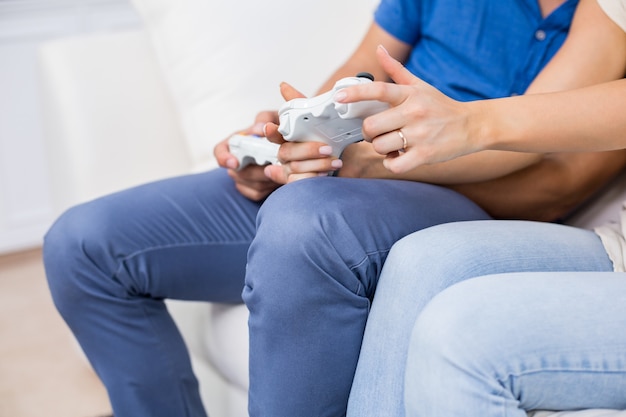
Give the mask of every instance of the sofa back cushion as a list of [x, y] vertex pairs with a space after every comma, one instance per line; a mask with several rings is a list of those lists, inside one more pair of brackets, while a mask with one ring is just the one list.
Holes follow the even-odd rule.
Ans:
[[332, 72], [348, 58], [371, 22], [375, 4], [374, 0], [318, 0], [310, 3], [290, 0], [131, 0], [142, 18], [156, 52], [164, 77], [176, 106], [194, 164], [197, 169], [215, 166], [213, 147], [217, 142], [250, 125], [259, 111], [278, 108], [283, 101], [279, 92], [279, 83], [286, 80], [304, 93], [311, 95]]

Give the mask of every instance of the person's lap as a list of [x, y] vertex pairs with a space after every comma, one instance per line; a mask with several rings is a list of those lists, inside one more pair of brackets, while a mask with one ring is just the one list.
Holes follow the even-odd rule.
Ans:
[[423, 416], [479, 415], [488, 417], [511, 416], [525, 417], [528, 410], [626, 409], [626, 335], [623, 330], [626, 326], [626, 274], [610, 272], [529, 272], [483, 276], [457, 284], [437, 295], [426, 307], [416, 322], [408, 355], [405, 396], [408, 416]]
[[488, 274], [521, 271], [608, 271], [613, 268], [598, 238], [593, 232], [547, 223], [512, 221], [482, 221], [455, 223], [437, 226], [410, 235], [400, 241], [392, 248], [382, 273], [369, 317], [350, 399], [348, 416], [403, 416], [404, 374], [411, 330], [419, 314], [432, 298], [446, 288], [464, 280]]
[[[223, 169], [207, 173], [174, 178], [145, 185], [110, 195], [71, 209], [60, 218], [46, 235], [44, 250], [45, 267], [54, 301], [107, 387], [115, 410], [120, 415], [202, 415], [203, 411], [185, 346], [163, 303], [164, 298], [229, 302], [240, 302], [248, 248], [255, 233], [255, 218], [260, 205], [242, 197]], [[356, 268], [363, 287], [355, 290], [363, 301], [357, 314], [361, 321], [354, 343], [356, 356], [371, 293], [389, 246], [403, 234], [438, 222], [488, 217], [479, 208], [456, 193], [436, 187], [401, 181], [390, 182], [321, 178], [317, 187], [287, 185], [268, 200], [279, 224], [268, 232], [275, 237], [287, 235], [303, 226], [279, 220], [291, 209], [305, 208], [315, 223], [338, 216], [351, 221], [329, 225], [334, 232], [321, 242], [304, 228], [300, 240], [283, 242], [288, 246], [309, 241], [308, 247], [335, 248], [356, 244], [356, 253], [371, 244], [380, 245], [380, 253], [369, 253], [358, 266], [350, 264], [347, 269]], [[417, 213], [428, 213], [417, 225], [402, 225], [401, 231], [388, 229], [387, 224], [399, 225]], [[424, 194], [407, 207], [407, 191], [420, 190]], [[344, 318], [354, 315], [353, 305], [338, 305], [334, 312], [345, 311]], [[320, 357], [313, 354], [305, 363], [327, 364]], [[315, 195], [319, 204], [310, 206], [305, 195]], [[353, 236], [348, 228], [356, 226], [364, 229]], [[341, 259], [333, 268], [345, 267], [348, 259]], [[325, 330], [331, 340], [336, 327], [332, 326]], [[280, 299], [270, 296], [266, 302], [282, 304]], [[283, 203], [293, 198], [297, 204], [287, 208]], [[322, 258], [320, 265], [323, 269], [327, 262]], [[296, 275], [305, 270], [294, 269]], [[294, 194], [290, 190], [302, 190]]]
[[317, 178], [286, 185], [269, 197], [259, 213], [257, 234], [250, 248], [244, 299], [250, 310], [250, 415], [299, 416], [340, 415], [344, 413], [370, 305], [380, 273], [390, 248], [398, 239], [417, 230], [444, 222], [489, 218], [480, 208], [463, 196], [444, 188], [414, 182], [336, 178]]

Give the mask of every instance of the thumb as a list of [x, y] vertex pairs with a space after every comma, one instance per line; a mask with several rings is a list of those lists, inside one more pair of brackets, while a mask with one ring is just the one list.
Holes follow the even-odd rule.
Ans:
[[390, 55], [383, 45], [379, 45], [376, 52], [379, 62], [386, 73], [396, 84], [407, 85], [412, 85], [419, 84], [424, 82], [411, 73], [404, 65]]
[[287, 101], [297, 98], [303, 98], [306, 96], [286, 82], [282, 82], [280, 85], [280, 91], [283, 98]]

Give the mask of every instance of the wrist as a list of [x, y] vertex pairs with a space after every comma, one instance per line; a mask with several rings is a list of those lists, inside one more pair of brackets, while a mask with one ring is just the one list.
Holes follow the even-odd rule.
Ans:
[[498, 133], [500, 129], [496, 122], [497, 120], [493, 111], [490, 101], [480, 100], [466, 103], [468, 111], [467, 120], [467, 135], [466, 139], [473, 152], [497, 149], [498, 145], [497, 140], [502, 136]]

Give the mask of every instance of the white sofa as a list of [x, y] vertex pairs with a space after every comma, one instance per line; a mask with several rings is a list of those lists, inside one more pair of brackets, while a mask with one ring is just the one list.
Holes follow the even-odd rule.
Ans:
[[[41, 50], [41, 69], [46, 131], [54, 201], [57, 213], [78, 202], [136, 184], [163, 177], [214, 167], [212, 148], [215, 143], [250, 123], [258, 109], [276, 108], [282, 101], [278, 93], [278, 82], [287, 80], [309, 95], [347, 55], [369, 24], [374, 2], [322, 0], [307, 3], [279, 0], [257, 2], [226, 0], [134, 0], [135, 5], [145, 21], [145, 29], [64, 39], [46, 43]], [[170, 302], [169, 306], [188, 344], [207, 408], [212, 417], [246, 417], [247, 363], [247, 311], [243, 305], [210, 305], [202, 303]], [[622, 199], [606, 193], [606, 201], [580, 214], [574, 222], [579, 225], [597, 224], [616, 211], [600, 209], [609, 203], [614, 204]], [[608, 412], [587, 411], [577, 417], [608, 417]], [[626, 412], [609, 415], [626, 417]]]

